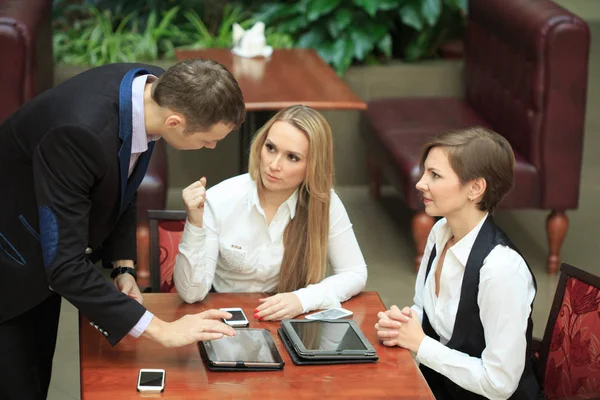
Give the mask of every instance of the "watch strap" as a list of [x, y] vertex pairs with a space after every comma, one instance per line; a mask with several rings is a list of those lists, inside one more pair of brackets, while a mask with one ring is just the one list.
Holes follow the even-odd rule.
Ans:
[[113, 280], [118, 276], [126, 273], [132, 275], [136, 281], [137, 283], [137, 274], [134, 268], [130, 267], [120, 266], [114, 268], [111, 273], [110, 276]]

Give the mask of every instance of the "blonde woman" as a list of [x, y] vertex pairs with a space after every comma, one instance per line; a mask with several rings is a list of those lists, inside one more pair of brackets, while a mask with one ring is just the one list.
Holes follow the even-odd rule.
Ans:
[[[358, 293], [364, 288], [367, 277], [366, 265], [344, 206], [332, 188], [334, 177], [332, 134], [325, 117], [307, 106], [295, 105], [280, 111], [257, 132], [251, 147], [248, 173], [229, 179], [205, 191], [206, 179], [203, 178], [184, 189], [183, 198], [187, 213], [187, 219], [174, 271], [174, 280], [177, 291], [185, 302], [191, 303], [202, 300], [211, 289], [217, 292], [267, 292], [276, 294], [260, 300], [253, 315], [256, 320], [281, 320], [314, 310], [334, 307]], [[325, 277], [328, 260], [333, 268], [333, 276]]]

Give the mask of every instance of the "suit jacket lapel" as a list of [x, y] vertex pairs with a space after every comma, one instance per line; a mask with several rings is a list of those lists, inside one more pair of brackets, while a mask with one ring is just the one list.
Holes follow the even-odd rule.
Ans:
[[[119, 94], [119, 136], [122, 142], [118, 155], [119, 160], [121, 188], [120, 205], [120, 212], [121, 214], [131, 199], [126, 196], [128, 181], [128, 173], [131, 156], [132, 134], [132, 86], [135, 76], [141, 73], [150, 74], [151, 72], [142, 68], [129, 70], [123, 78], [121, 82]], [[139, 171], [142, 171], [142, 179], [146, 169], [135, 168]], [[145, 154], [140, 156], [141, 159]], [[149, 158], [150, 154], [146, 156]]]

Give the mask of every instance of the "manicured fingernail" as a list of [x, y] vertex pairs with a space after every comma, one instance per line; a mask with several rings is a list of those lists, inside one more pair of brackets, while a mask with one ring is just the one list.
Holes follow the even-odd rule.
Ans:
[[254, 319], [258, 319], [258, 317], [259, 319], [258, 314], [254, 314]]
[[254, 311], [255, 314], [259, 312], [258, 308], [257, 307]]
[[263, 321], [263, 317], [261, 317], [260, 316], [259, 321]]

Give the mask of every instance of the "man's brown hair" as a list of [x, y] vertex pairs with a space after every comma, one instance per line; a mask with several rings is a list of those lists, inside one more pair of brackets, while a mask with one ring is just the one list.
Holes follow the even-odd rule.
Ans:
[[186, 123], [186, 132], [192, 132], [208, 130], [215, 124], [221, 122], [234, 125], [234, 129], [238, 128], [245, 119], [245, 105], [241, 90], [235, 78], [224, 66], [212, 60], [194, 59], [188, 59], [179, 62], [168, 69], [153, 86], [152, 95], [154, 101], [161, 107], [167, 108], [184, 116]]
[[514, 155], [511, 145], [504, 137], [488, 129], [481, 127], [475, 127], [466, 129], [448, 132], [433, 139], [424, 146], [420, 161], [421, 170], [424, 170], [424, 164], [430, 150], [435, 147], [441, 147], [448, 157], [450, 165], [459, 178], [462, 184], [478, 178], [483, 178], [486, 182], [486, 191], [478, 204], [479, 210], [492, 212], [497, 205], [512, 188], [514, 180]]

